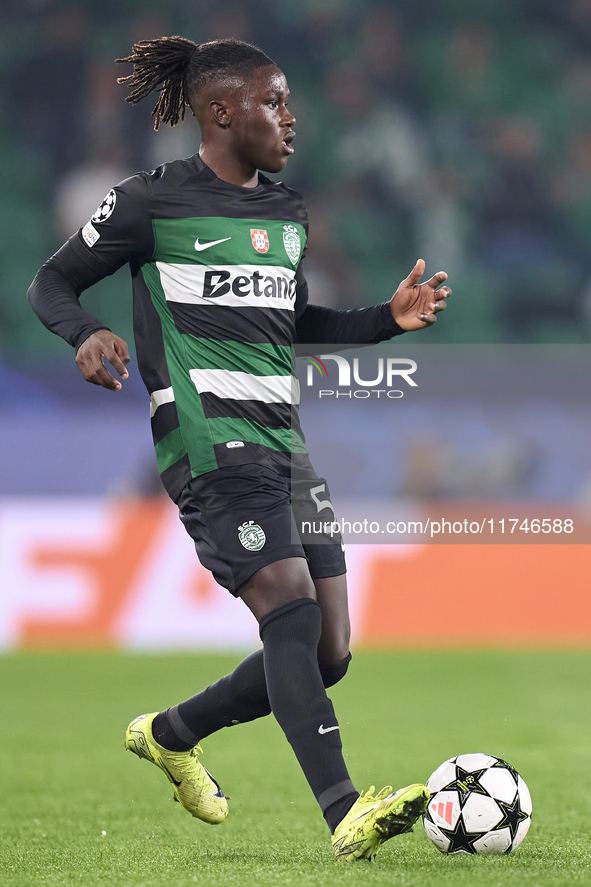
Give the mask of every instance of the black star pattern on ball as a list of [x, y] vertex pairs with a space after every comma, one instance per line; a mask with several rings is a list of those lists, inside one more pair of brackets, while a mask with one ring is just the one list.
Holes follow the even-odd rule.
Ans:
[[492, 766], [492, 768], [500, 768], [505, 769], [510, 772], [514, 779], [516, 784], [518, 783], [518, 778], [519, 774], [512, 766], [502, 759], [499, 758]]
[[447, 854], [453, 854], [463, 851], [470, 854], [474, 854], [477, 852], [474, 847], [474, 843], [482, 836], [480, 833], [470, 834], [466, 832], [462, 815], [460, 815], [457, 822], [455, 829], [452, 830], [440, 828], [440, 831], [450, 840], [450, 845]]
[[487, 795], [489, 794], [479, 781], [480, 777], [488, 768], [483, 768], [476, 771], [467, 771], [463, 769], [456, 764], [456, 778], [441, 790], [454, 790], [459, 793], [461, 800], [461, 805], [463, 806], [469, 794], [474, 794]]
[[497, 804], [503, 813], [503, 818], [495, 828], [495, 832], [504, 828], [509, 828], [511, 835], [511, 844], [515, 839], [519, 824], [527, 819], [528, 815], [521, 810], [519, 796], [517, 795], [512, 804], [510, 804], [497, 800]]

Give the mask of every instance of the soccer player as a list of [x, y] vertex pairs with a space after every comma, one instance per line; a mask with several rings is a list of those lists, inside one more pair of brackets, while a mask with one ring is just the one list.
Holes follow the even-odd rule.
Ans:
[[372, 858], [386, 838], [408, 831], [424, 810], [430, 793], [421, 784], [359, 796], [345, 767], [337, 719], [325, 689], [344, 678], [350, 659], [345, 564], [340, 538], [329, 544], [303, 545], [294, 532], [294, 512], [329, 507], [328, 488], [311, 466], [297, 422], [297, 383], [293, 376], [294, 343], [372, 344], [434, 323], [450, 292], [444, 271], [419, 284], [425, 265], [420, 259], [388, 303], [344, 312], [310, 304], [302, 265], [308, 222], [301, 196], [258, 172], [281, 173], [293, 151], [295, 117], [289, 112], [287, 78], [259, 48], [237, 40], [217, 40], [199, 45], [182, 37], [163, 37], [133, 45], [133, 54], [121, 61], [133, 64], [133, 73], [120, 80], [132, 89], [127, 101], [135, 103], [159, 88], [154, 124], [176, 124], [189, 106], [200, 124], [202, 139], [199, 154], [135, 175], [113, 188], [89, 222], [42, 266], [29, 290], [29, 301], [44, 324], [76, 347], [76, 362], [86, 381], [117, 392], [122, 385], [103, 364], [106, 358], [123, 381], [129, 376], [127, 343], [80, 307], [80, 293], [128, 262], [133, 280], [135, 342], [140, 372], [150, 395], [152, 428], [159, 471], [204, 566], [236, 597], [240, 597], [258, 620], [263, 648], [245, 659], [233, 672], [191, 698], [164, 711], [137, 717], [126, 730], [126, 748], [160, 767], [173, 785], [175, 798], [195, 817], [210, 823], [222, 823], [229, 811], [222, 789], [198, 760], [201, 740], [219, 730], [273, 713], [294, 751], [330, 829], [336, 859]]

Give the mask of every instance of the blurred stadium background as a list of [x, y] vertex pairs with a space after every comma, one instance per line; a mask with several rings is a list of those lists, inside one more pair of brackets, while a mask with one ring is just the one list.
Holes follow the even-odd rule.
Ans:
[[[380, 3], [367, 0], [243, 0], [238, 4], [190, 0], [58, 3], [47, 0], [5, 0], [0, 7], [0, 106], [3, 112], [0, 235], [0, 647], [75, 646], [151, 648], [251, 646], [257, 630], [239, 607], [202, 572], [155, 475], [145, 392], [135, 369], [118, 396], [83, 383], [68, 346], [42, 328], [26, 303], [25, 292], [40, 264], [89, 217], [111, 185], [133, 172], [198, 150], [198, 129], [190, 114], [181, 126], [153, 133], [149, 100], [134, 108], [126, 104], [114, 58], [125, 55], [134, 41], [177, 32], [199, 41], [232, 35], [260, 44], [288, 75], [297, 123], [296, 151], [283, 178], [306, 197], [312, 230], [306, 271], [314, 301], [344, 308], [384, 301], [421, 255], [430, 271], [447, 269], [454, 290], [453, 309], [428, 334], [430, 343], [587, 346], [591, 324], [591, 0], [400, 0]], [[591, 639], [591, 606], [588, 600], [589, 546], [353, 546], [349, 556], [356, 643], [587, 645]], [[443, 452], [437, 429], [425, 432], [429, 404], [397, 442], [397, 470], [388, 469], [387, 495], [442, 503], [474, 496], [588, 509], [591, 495], [588, 401], [545, 401], [540, 388], [521, 423], [479, 415], [481, 433], [474, 434], [474, 415], [438, 397], [446, 428]], [[129, 273], [124, 268], [86, 297], [94, 315], [132, 342]], [[340, 450], [330, 474], [332, 487], [351, 481], [367, 438]], [[378, 492], [385, 474], [378, 457], [364, 466], [364, 488]], [[382, 419], [368, 404], [368, 428]], [[416, 333], [404, 338], [404, 345], [426, 342]]]

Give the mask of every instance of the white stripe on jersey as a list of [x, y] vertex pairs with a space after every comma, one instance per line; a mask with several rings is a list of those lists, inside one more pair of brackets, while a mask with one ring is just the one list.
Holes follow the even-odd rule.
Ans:
[[269, 403], [283, 403], [298, 404], [300, 399], [300, 389], [298, 379], [291, 375], [281, 375], [259, 376], [240, 371], [232, 371], [220, 369], [191, 369], [190, 374], [191, 378], [200, 394], [207, 392], [212, 393], [221, 398], [240, 400], [254, 400]]
[[294, 270], [281, 266], [259, 265], [242, 265], [208, 266], [196, 264], [181, 264], [156, 262], [162, 287], [167, 301], [205, 306], [250, 307], [275, 308], [285, 310], [294, 310], [296, 285]]
[[165, 403], [174, 402], [175, 398], [172, 386], [170, 388], [153, 391], [150, 397], [150, 417], [153, 418], [158, 407]]

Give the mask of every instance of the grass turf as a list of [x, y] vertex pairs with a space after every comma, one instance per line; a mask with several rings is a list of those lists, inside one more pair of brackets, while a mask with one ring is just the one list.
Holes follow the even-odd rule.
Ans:
[[230, 796], [231, 815], [222, 826], [210, 826], [193, 819], [172, 800], [169, 784], [156, 768], [123, 751], [123, 731], [130, 718], [144, 711], [160, 709], [187, 696], [234, 666], [237, 656], [56, 655], [10, 655], [0, 658], [0, 884], [24, 887], [43, 884], [148, 887], [159, 885], [311, 885], [396, 885], [497, 887], [591, 884], [590, 828], [591, 716], [587, 702], [590, 656], [583, 653], [356, 653], [347, 679], [331, 691], [340, 720], [350, 773], [358, 788], [423, 781], [444, 759], [463, 752], [485, 751], [508, 759], [525, 777], [533, 796], [534, 818], [530, 832], [521, 848], [509, 857], [443, 856], [432, 846], [419, 825], [413, 834], [394, 838], [383, 847], [374, 863], [334, 864], [328, 833], [291, 751], [272, 718], [224, 731], [204, 741], [204, 761]]

